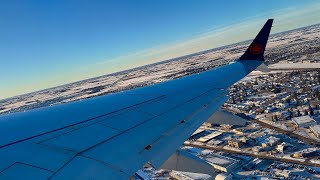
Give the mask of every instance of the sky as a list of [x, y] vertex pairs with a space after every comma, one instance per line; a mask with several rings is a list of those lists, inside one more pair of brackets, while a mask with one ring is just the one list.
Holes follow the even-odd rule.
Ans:
[[160, 0], [53, 0], [0, 0], [0, 99], [98, 76], [201, 51], [253, 38], [268, 18], [275, 18], [272, 33], [284, 31], [314, 24], [320, 23], [320, 1], [314, 0], [270, 0], [266, 1], [256, 0]]

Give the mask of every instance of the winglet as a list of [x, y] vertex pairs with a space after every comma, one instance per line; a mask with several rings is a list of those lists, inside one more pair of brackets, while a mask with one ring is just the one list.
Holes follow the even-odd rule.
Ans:
[[264, 26], [263, 27], [253, 41], [245, 52], [240, 58], [240, 60], [253, 60], [264, 61], [264, 53], [265, 49], [268, 39], [272, 25], [273, 21], [273, 19], [268, 19]]

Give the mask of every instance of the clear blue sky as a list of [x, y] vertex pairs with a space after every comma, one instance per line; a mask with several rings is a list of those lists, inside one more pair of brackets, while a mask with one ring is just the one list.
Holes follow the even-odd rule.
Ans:
[[[280, 16], [282, 20], [287, 22], [286, 26], [279, 26], [278, 31], [286, 30], [316, 23], [319, 13], [315, 15], [320, 9], [316, 9], [320, 1], [304, 0], [270, 0], [266, 1], [256, 0], [239, 1], [235, 0], [146, 0], [60, 0], [1, 0], [0, 6], [0, 99], [32, 91], [55, 86], [74, 81], [96, 76], [182, 55], [192, 53], [190, 49], [203, 50], [252, 37], [258, 31], [260, 27], [255, 26], [250, 33], [236, 36], [240, 38], [216, 42], [211, 45], [206, 42], [201, 43], [201, 37], [211, 33], [218, 29], [227, 31], [219, 37], [228, 38], [228, 28], [235, 29], [237, 24], [252, 21], [261, 22], [266, 20], [270, 14], [280, 23], [275, 16]], [[192, 47], [193, 39], [204, 46], [198, 49]], [[307, 16], [302, 21], [300, 16]], [[294, 21], [298, 16], [300, 20]], [[298, 11], [303, 11], [300, 15]]]

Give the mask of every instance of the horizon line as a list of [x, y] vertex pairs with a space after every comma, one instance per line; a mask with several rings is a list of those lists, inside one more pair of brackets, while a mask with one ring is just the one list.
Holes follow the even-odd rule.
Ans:
[[[124, 72], [136, 70], [141, 68], [151, 66], [165, 63], [173, 61], [177, 61], [189, 56], [193, 56], [204, 53], [217, 50], [221, 48], [226, 48], [224, 47], [232, 46], [237, 44], [244, 43], [253, 39], [254, 38], [250, 39], [249, 39], [229, 44], [216, 47], [200, 51], [193, 53], [187, 54], [177, 57], [166, 59], [156, 62], [151, 63], [122, 70], [98, 76], [87, 78], [77, 81], [75, 81], [67, 83], [38, 90], [21, 94], [2, 99], [0, 99], [0, 101], [6, 100], [14, 98], [21, 96], [26, 96], [31, 94], [48, 90], [68, 85], [79, 83], [85, 81], [91, 80], [102, 77], [114, 75], [120, 73], [124, 73]], [[302, 27], [295, 28], [283, 31], [270, 34], [270, 37], [283, 33], [284, 33], [301, 29], [314, 26], [320, 25], [320, 23], [316, 23], [316, 24], [309, 25]]]

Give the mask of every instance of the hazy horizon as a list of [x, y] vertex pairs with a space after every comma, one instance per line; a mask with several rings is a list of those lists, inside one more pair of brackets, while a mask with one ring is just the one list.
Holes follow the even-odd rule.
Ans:
[[[78, 12], [64, 12], [63, 17], [69, 20], [60, 25], [60, 18], [52, 19], [51, 13], [55, 13], [54, 8], [46, 5], [24, 7], [18, 7], [28, 12], [32, 10], [39, 12], [23, 23], [26, 27], [19, 29], [21, 21], [17, 19], [22, 13], [11, 18], [14, 23], [7, 21], [5, 30], [0, 31], [3, 35], [7, 35], [0, 46], [4, 51], [0, 56], [2, 60], [1, 73], [0, 99], [12, 97], [79, 81], [150, 64], [191, 54], [231, 44], [239, 42], [253, 38], [267, 19], [275, 18], [272, 34], [308, 26], [319, 23], [318, 17], [320, 17], [319, 2], [311, 1], [284, 1], [280, 3], [270, 2], [266, 5], [248, 0], [244, 2], [234, 2], [234, 7], [230, 8], [228, 2], [210, 3], [214, 6], [210, 8], [205, 5], [187, 2], [185, 4], [177, 3], [169, 4], [173, 7], [166, 7], [166, 2], [163, 3], [161, 8], [155, 12], [145, 9], [156, 5], [150, 3], [143, 4], [142, 10], [147, 10], [141, 14], [137, 13], [137, 7], [128, 2], [124, 8], [113, 1], [113, 5], [124, 12], [135, 13], [135, 20], [126, 15], [120, 18], [129, 22], [118, 22], [116, 18], [111, 21], [100, 17], [94, 25], [88, 27], [82, 23], [89, 21], [99, 13], [109, 18], [110, 14], [103, 14], [103, 8], [94, 11], [97, 5], [92, 5], [88, 12], [81, 11], [86, 4], [80, 4]], [[250, 12], [246, 12], [242, 15], [230, 10], [239, 8], [254, 10]], [[158, 19], [150, 24], [145, 24], [145, 14], [155, 16], [147, 21]], [[107, 24], [103, 27], [99, 21], [117, 23], [113, 26]], [[117, 28], [112, 32], [104, 32], [100, 29], [104, 29]], [[226, 8], [229, 12], [224, 12], [218, 7]], [[167, 9], [168, 15], [163, 14], [162, 9]], [[85, 14], [87, 18], [79, 20], [77, 19]], [[71, 37], [79, 25], [78, 33]], [[35, 29], [40, 29], [38, 33], [30, 32]], [[77, 20], [75, 24], [70, 24], [70, 20]], [[212, 18], [221, 14], [225, 17]], [[42, 12], [44, 10], [49, 10], [49, 14]], [[5, 14], [9, 10], [2, 12], [0, 16]], [[40, 19], [38, 15], [47, 15]], [[111, 42], [109, 36], [115, 36]], [[249, 3], [253, 7], [246, 7]], [[184, 14], [177, 16], [177, 12]], [[26, 22], [31, 21], [31, 26]], [[173, 18], [168, 24], [169, 18]], [[160, 30], [159, 24], [163, 25]], [[107, 35], [106, 40], [102, 37]], [[190, 10], [195, 11], [190, 14]], [[26, 38], [28, 34], [32, 35]]]
[[[138, 68], [155, 64], [178, 59], [187, 56], [191, 56], [195, 54], [203, 52], [217, 49], [225, 46], [229, 46], [235, 44], [241, 43], [243, 42], [252, 40], [254, 37], [253, 38], [225, 45], [197, 52], [176, 57], [170, 59], [166, 59], [156, 62], [135, 67], [133, 67], [126, 69], [118, 71], [105, 74], [98, 76], [91, 77], [84, 79], [83, 79], [76, 81], [70, 82], [63, 84], [46, 88], [20, 94], [13, 96], [1, 99], [0, 100], [4, 100], [20, 96], [30, 94], [37, 92], [39, 92], [54, 88], [67, 85], [69, 84], [73, 84], [79, 82], [97, 78], [99, 77], [111, 75], [117, 73], [128, 71]], [[285, 32], [294, 30], [308, 27], [313, 26], [320, 25], [320, 23], [315, 23], [317, 24], [314, 24], [306, 26], [288, 30], [270, 34], [271, 37], [276, 34], [283, 33]]]

